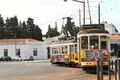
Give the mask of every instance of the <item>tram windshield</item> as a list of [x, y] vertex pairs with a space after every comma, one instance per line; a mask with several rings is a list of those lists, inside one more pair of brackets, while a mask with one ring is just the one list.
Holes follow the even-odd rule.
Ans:
[[101, 49], [107, 49], [107, 39], [108, 41], [107, 36], [102, 36], [100, 37], [101, 39]]
[[88, 49], [88, 36], [85, 36], [81, 37], [81, 45], [82, 49]]
[[99, 41], [99, 37], [97, 36], [90, 36], [90, 49], [99, 49], [99, 44], [98, 46], [99, 42], [98, 39]]

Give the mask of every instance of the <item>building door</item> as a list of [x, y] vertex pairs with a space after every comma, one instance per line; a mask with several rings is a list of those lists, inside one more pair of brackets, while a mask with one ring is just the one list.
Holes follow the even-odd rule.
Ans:
[[47, 47], [47, 51], [48, 59], [50, 58], [50, 47]]
[[4, 56], [8, 56], [8, 49], [4, 49]]
[[20, 52], [20, 49], [16, 49], [16, 56], [20, 56], [19, 57], [21, 56]]

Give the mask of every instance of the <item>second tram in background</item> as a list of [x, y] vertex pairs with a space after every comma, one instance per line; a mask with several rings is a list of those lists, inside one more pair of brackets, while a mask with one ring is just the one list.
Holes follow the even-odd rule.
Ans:
[[103, 68], [107, 68], [108, 64], [108, 60], [110, 59], [110, 37], [108, 31], [107, 32], [104, 28], [104, 24], [91, 24], [93, 25], [89, 24], [91, 25], [83, 25], [83, 29], [81, 30], [80, 31], [77, 36], [77, 42], [72, 43], [68, 42], [70, 43], [65, 43], [65, 41], [62, 43], [59, 41], [58, 40], [59, 44], [54, 43], [54, 46], [52, 43], [51, 48], [51, 61], [52, 63], [63, 64], [73, 65], [81, 67], [83, 70], [88, 71], [96, 71], [96, 67], [97, 63], [96, 64], [96, 59], [98, 59], [102, 61], [103, 61]]

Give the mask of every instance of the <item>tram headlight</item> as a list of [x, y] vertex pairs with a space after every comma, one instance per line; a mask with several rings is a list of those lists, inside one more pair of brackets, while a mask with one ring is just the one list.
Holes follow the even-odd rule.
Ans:
[[103, 56], [103, 58], [108, 58], [108, 51], [106, 50], [104, 50], [101, 52]]
[[81, 58], [85, 58], [85, 50], [81, 50], [80, 55], [81, 53]]
[[95, 50], [93, 52], [93, 56], [96, 60], [99, 56], [99, 51]]

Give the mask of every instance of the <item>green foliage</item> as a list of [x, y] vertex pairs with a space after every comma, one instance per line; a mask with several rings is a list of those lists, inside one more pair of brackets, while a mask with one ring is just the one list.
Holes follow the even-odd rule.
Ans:
[[35, 25], [34, 23], [34, 19], [30, 18], [27, 18], [29, 19], [25, 22], [26, 21], [20, 22], [22, 21], [18, 22], [18, 20], [17, 16], [11, 17], [12, 18], [8, 18], [5, 20], [5, 24], [4, 21], [4, 20], [2, 16], [0, 14], [0, 38], [8, 38], [6, 39], [13, 38], [31, 38], [36, 39], [42, 41], [42, 32], [38, 25]]
[[71, 19], [71, 17], [67, 17], [67, 23], [65, 25], [64, 29], [66, 32], [70, 32], [71, 36], [76, 36], [79, 31], [79, 27], [76, 27], [74, 24], [74, 22], [71, 22], [72, 17]]
[[48, 28], [48, 32], [46, 34], [47, 39], [48, 37], [52, 37], [60, 35], [60, 34], [57, 30], [57, 23], [55, 23], [55, 28], [51, 28], [49, 24]]
[[4, 21], [2, 16], [0, 14], [0, 37], [1, 39], [4, 35], [4, 27], [3, 29], [4, 25]]

